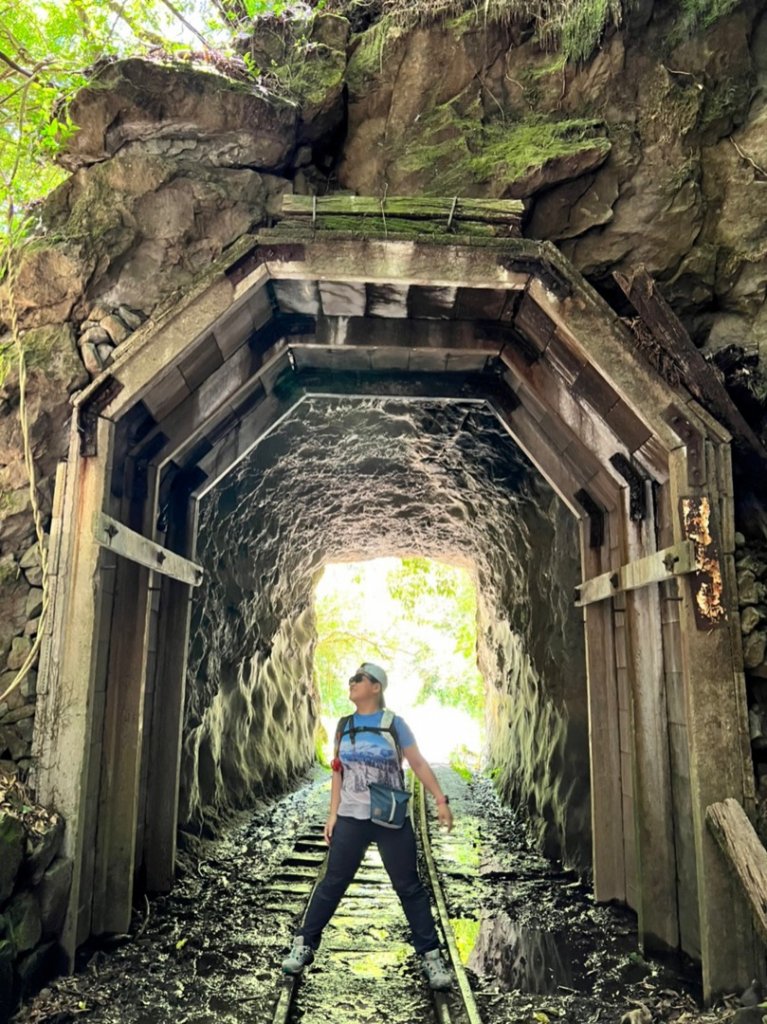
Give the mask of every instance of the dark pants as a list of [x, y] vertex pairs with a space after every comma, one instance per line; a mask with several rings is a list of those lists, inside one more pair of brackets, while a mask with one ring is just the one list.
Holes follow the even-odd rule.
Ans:
[[415, 838], [410, 820], [400, 829], [390, 829], [379, 826], [370, 821], [338, 816], [332, 837], [326, 873], [314, 892], [302, 926], [296, 934], [303, 936], [306, 945], [317, 948], [324, 928], [329, 921], [353, 878], [371, 842], [376, 842], [385, 868], [400, 900], [411, 930], [413, 945], [418, 955], [438, 948], [439, 944], [428, 896], [419, 877], [417, 869]]

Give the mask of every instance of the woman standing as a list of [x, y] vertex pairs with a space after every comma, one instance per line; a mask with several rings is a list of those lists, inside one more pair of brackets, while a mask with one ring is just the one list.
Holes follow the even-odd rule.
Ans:
[[[415, 952], [422, 957], [422, 968], [432, 988], [445, 989], [452, 985], [452, 977], [442, 958], [428, 896], [418, 875], [415, 838], [409, 815], [401, 828], [383, 827], [371, 821], [371, 803], [369, 783], [376, 782], [396, 788], [400, 785], [401, 770], [398, 752], [380, 729], [385, 707], [384, 692], [388, 681], [385, 669], [366, 661], [349, 680], [349, 696], [356, 710], [336, 740], [337, 756], [332, 777], [330, 808], [325, 827], [325, 840], [330, 846], [326, 874], [315, 890], [302, 925], [294, 938], [291, 950], [281, 965], [284, 973], [297, 974], [313, 961], [322, 933], [351, 882], [371, 841], [377, 843], [384, 866], [401, 903], [410, 927]], [[444, 795], [429, 765], [419, 751], [411, 730], [399, 716], [394, 716], [392, 725], [402, 752], [414, 773], [436, 800], [440, 824], [452, 830], [453, 820], [448, 798]]]

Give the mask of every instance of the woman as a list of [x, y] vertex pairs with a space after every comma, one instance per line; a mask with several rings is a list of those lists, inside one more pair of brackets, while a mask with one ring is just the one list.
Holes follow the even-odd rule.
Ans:
[[[349, 680], [350, 698], [356, 709], [342, 736], [335, 739], [339, 757], [334, 760], [329, 814], [325, 826], [325, 840], [330, 846], [326, 873], [313, 894], [304, 921], [282, 966], [284, 973], [298, 974], [312, 962], [323, 931], [352, 880], [370, 843], [376, 842], [383, 862], [409, 923], [414, 947], [422, 959], [422, 968], [432, 988], [445, 989], [452, 985], [452, 977], [442, 958], [428, 896], [418, 876], [415, 837], [409, 816], [401, 828], [383, 827], [371, 821], [369, 782], [376, 781], [396, 788], [400, 786], [400, 767], [398, 753], [384, 733], [372, 731], [380, 728], [385, 706], [384, 693], [388, 682], [386, 672], [379, 666], [366, 661]], [[418, 749], [411, 731], [399, 716], [394, 716], [393, 727], [403, 754], [415, 774], [436, 801], [440, 824], [451, 830], [453, 821], [449, 803], [430, 767]]]

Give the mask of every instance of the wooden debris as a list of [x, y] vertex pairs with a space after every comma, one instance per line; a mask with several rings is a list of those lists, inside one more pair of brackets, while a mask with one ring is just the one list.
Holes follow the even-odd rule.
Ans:
[[695, 398], [727, 427], [735, 436], [744, 440], [763, 459], [767, 460], [767, 451], [732, 400], [713, 369], [693, 343], [684, 326], [659, 291], [654, 280], [644, 267], [639, 267], [629, 276], [616, 272], [612, 276], [640, 315], [651, 335], [677, 368], [681, 381]]
[[729, 798], [723, 801], [708, 806], [706, 810], [706, 820], [710, 830], [716, 839], [748, 902], [755, 925], [762, 939], [767, 943], [767, 852], [742, 807], [735, 799]]
[[332, 195], [322, 197], [291, 195], [283, 195], [281, 212], [289, 227], [306, 230], [337, 231], [368, 236], [403, 236], [414, 238], [428, 236], [475, 235], [487, 237], [519, 237], [524, 206], [520, 200], [418, 197], [389, 197], [378, 199], [373, 197]]

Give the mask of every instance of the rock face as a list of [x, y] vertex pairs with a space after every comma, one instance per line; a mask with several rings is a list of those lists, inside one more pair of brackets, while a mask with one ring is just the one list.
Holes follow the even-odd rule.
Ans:
[[[474, 569], [480, 596], [480, 661], [488, 683], [492, 755], [505, 796], [528, 807], [536, 829], [553, 854], [585, 867], [590, 855], [584, 664], [579, 622], [567, 598], [576, 579], [574, 524], [490, 414], [469, 406], [314, 400], [299, 417], [273, 432], [203, 503], [198, 557], [210, 570], [194, 604], [181, 815], [188, 821], [247, 799], [254, 789], [275, 788], [312, 756], [316, 701], [311, 682], [313, 643], [312, 582], [326, 561], [397, 553], [449, 559]], [[571, 659], [566, 673], [560, 668], [566, 650]]]

